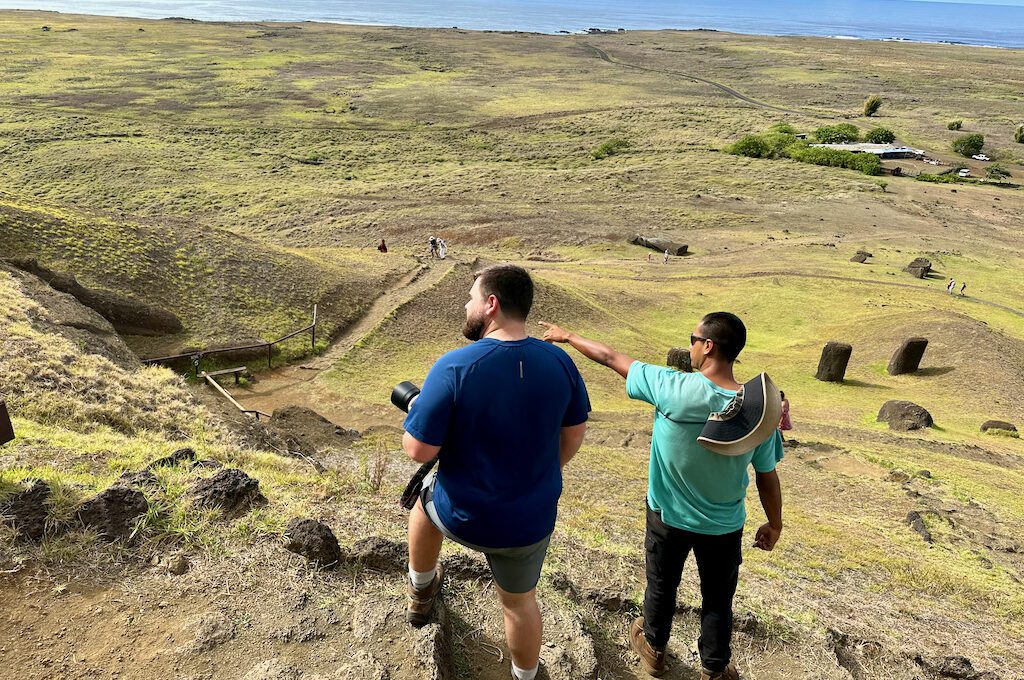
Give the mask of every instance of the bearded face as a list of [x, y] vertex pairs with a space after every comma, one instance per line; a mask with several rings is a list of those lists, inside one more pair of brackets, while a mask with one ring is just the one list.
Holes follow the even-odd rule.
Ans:
[[482, 339], [486, 323], [486, 318], [482, 310], [475, 312], [471, 310], [467, 309], [467, 317], [462, 330], [463, 335], [469, 340], [474, 342]]

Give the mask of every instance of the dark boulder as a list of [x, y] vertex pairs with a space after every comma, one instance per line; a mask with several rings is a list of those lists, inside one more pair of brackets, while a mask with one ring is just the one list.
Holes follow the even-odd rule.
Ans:
[[83, 504], [77, 513], [77, 518], [84, 526], [96, 530], [101, 538], [110, 541], [129, 538], [134, 528], [136, 519], [147, 511], [149, 506], [145, 496], [138, 490], [120, 486], [113, 486]]
[[903, 269], [903, 271], [909, 273], [916, 278], [922, 279], [926, 278], [932, 272], [931, 262], [927, 258], [920, 257], [916, 258]]
[[1017, 432], [1017, 427], [1013, 424], [1005, 421], [995, 420], [987, 420], [982, 424], [980, 428], [982, 432], [987, 432], [990, 430], [999, 430], [1011, 432]]
[[10, 496], [5, 500], [0, 502], [0, 516], [5, 524], [12, 526], [23, 540], [34, 542], [40, 542], [46, 533], [46, 522], [50, 503], [51, 491], [48, 485], [40, 480], [35, 480], [28, 489]]
[[683, 348], [673, 348], [668, 351], [667, 355], [666, 364], [683, 372], [692, 372], [691, 359], [689, 349]]
[[933, 426], [933, 420], [929, 412], [922, 407], [912, 402], [900, 400], [889, 400], [882, 405], [877, 417], [876, 422], [887, 422], [891, 430], [909, 431]]
[[637, 234], [630, 241], [631, 244], [637, 245], [653, 249], [663, 253], [667, 250], [670, 255], [679, 256], [683, 256], [688, 254], [688, 245], [680, 244], [667, 239], [655, 238], [650, 238]]
[[231, 468], [222, 470], [211, 477], [200, 480], [191, 487], [190, 492], [194, 499], [194, 506], [221, 510], [227, 518], [233, 518], [245, 514], [252, 506], [266, 503], [266, 499], [260, 491], [259, 482], [238, 469]]
[[287, 525], [285, 546], [287, 550], [299, 554], [319, 566], [324, 567], [337, 567], [343, 559], [343, 554], [336, 537], [326, 524], [310, 519], [293, 518]]
[[859, 252], [854, 255], [854, 256], [850, 258], [850, 261], [856, 263], [865, 263], [869, 256], [867, 253]]
[[904, 341], [891, 357], [887, 370], [890, 375], [897, 375], [913, 373], [918, 370], [929, 341], [922, 337], [914, 337]]
[[150, 463], [146, 468], [151, 470], [156, 467], [177, 465], [186, 461], [192, 462], [196, 461], [196, 452], [191, 448], [186, 448], [178, 449], [171, 454], [156, 460]]
[[829, 341], [823, 349], [815, 377], [820, 381], [837, 382], [843, 381], [848, 363], [852, 353], [852, 345], [834, 341]]
[[907, 515], [905, 521], [915, 532], [919, 534], [926, 543], [933, 543], [933, 538], [926, 526], [921, 515], [918, 511], [910, 511]]

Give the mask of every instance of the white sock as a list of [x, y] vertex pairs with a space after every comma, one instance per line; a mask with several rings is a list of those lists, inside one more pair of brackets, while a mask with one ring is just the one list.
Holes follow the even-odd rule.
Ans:
[[436, 574], [436, 567], [428, 572], [418, 572], [412, 569], [411, 564], [408, 569], [409, 578], [414, 588], [418, 590], [421, 590], [431, 584]]
[[512, 664], [512, 677], [518, 680], [534, 680], [538, 672], [539, 664], [533, 668], [528, 670], [520, 668], [513, 663]]

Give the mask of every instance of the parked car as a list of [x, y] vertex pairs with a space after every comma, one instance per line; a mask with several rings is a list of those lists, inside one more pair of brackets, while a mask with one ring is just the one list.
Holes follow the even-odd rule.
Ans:
[[970, 170], [968, 169], [963, 169], [958, 172], [958, 176], [964, 178], [969, 177], [970, 175]]
[[987, 161], [991, 160], [987, 155], [983, 154], [977, 154], [972, 156], [973, 159], [981, 161]]

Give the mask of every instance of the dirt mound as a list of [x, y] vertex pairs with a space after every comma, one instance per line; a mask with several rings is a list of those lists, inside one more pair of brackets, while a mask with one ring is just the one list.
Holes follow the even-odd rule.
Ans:
[[225, 469], [209, 478], [196, 482], [190, 490], [195, 506], [221, 510], [226, 517], [233, 518], [245, 514], [252, 506], [266, 503], [266, 499], [260, 491], [259, 482], [238, 469]]
[[184, 330], [179, 319], [172, 313], [109, 291], [88, 288], [80, 284], [74, 276], [56, 272], [40, 265], [36, 259], [15, 259], [10, 262], [15, 266], [38, 277], [55, 289], [72, 296], [82, 304], [94, 310], [111, 323], [118, 333], [132, 335], [163, 335], [180, 333]]
[[299, 406], [288, 406], [274, 411], [268, 425], [286, 444], [290, 451], [297, 451], [307, 456], [313, 456], [324, 450], [345, 446], [358, 437], [360, 433], [336, 425], [312, 409]]

